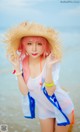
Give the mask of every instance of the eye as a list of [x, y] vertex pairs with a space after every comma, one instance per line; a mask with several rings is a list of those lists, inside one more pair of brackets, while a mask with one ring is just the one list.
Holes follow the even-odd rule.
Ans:
[[42, 46], [42, 43], [38, 43], [38, 45]]
[[32, 45], [32, 43], [30, 42], [28, 42], [27, 45]]

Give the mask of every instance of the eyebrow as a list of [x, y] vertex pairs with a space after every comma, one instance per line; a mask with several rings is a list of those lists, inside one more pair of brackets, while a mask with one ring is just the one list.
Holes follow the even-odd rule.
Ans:
[[33, 41], [30, 40], [26, 43], [31, 42]]
[[[31, 42], [32, 44], [33, 40], [30, 40], [26, 43], [30, 43]], [[41, 43], [42, 45], [42, 42], [38, 41], [35, 42], [37, 43]]]

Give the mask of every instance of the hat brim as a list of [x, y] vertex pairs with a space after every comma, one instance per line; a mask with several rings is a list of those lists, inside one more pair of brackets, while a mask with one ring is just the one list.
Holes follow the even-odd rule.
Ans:
[[28, 23], [25, 25], [20, 25], [14, 28], [13, 28], [10, 30], [9, 31], [7, 34], [7, 41], [6, 39], [7, 43], [11, 44], [14, 49], [15, 45], [17, 45], [17, 48], [19, 46], [21, 38], [25, 37], [26, 36], [40, 36], [46, 38], [51, 46], [52, 46], [56, 43], [56, 39], [57, 31], [56, 33], [53, 29], [47, 28], [44, 27], [44, 26], [34, 23]]
[[57, 32], [51, 28], [47, 28], [39, 24], [27, 22], [26, 24], [20, 24], [20, 25], [13, 28], [9, 30], [6, 34], [5, 44], [6, 42], [7, 44], [7, 52], [9, 52], [9, 55], [13, 50], [14, 52], [18, 50], [20, 43], [21, 39], [26, 36], [40, 36], [46, 38], [49, 43], [51, 47], [51, 51], [53, 51], [54, 55], [59, 57], [60, 58], [61, 58], [61, 54], [60, 47], [58, 40], [58, 32]]

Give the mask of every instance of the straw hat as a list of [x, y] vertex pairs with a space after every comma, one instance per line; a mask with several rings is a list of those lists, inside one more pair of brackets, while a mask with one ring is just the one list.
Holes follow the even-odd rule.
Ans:
[[57, 32], [54, 30], [50, 28], [45, 27], [39, 24], [31, 22], [25, 22], [21, 24], [20, 25], [13, 28], [8, 31], [5, 35], [5, 40], [4, 40], [7, 45], [7, 51], [9, 55], [11, 53], [9, 52], [15, 51], [13, 52], [17, 51], [20, 44], [20, 41], [22, 37], [27, 36], [39, 36], [43, 37], [47, 39], [51, 47], [51, 50], [53, 50], [54, 54], [58, 55], [58, 53], [60, 57], [60, 49], [57, 36]]

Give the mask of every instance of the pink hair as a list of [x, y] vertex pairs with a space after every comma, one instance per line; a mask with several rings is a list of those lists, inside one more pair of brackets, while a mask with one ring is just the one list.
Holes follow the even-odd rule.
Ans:
[[24, 77], [25, 82], [28, 80], [30, 73], [28, 62], [29, 62], [29, 57], [30, 56], [26, 55], [26, 48], [25, 47], [28, 41], [31, 40], [33, 42], [37, 42], [41, 43], [44, 50], [44, 51], [41, 57], [43, 58], [44, 56], [44, 58], [48, 56], [51, 52], [51, 50], [49, 42], [47, 41], [48, 40], [43, 37], [37, 36], [26, 36], [21, 39], [20, 45], [18, 49], [18, 50], [21, 54], [20, 55], [22, 61], [22, 65], [23, 69]]

